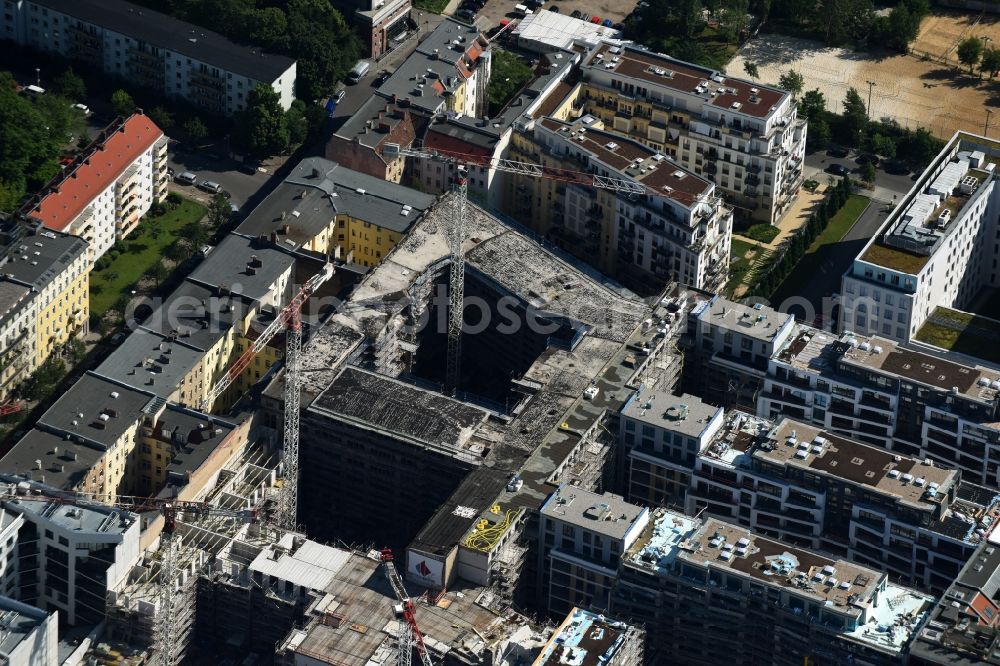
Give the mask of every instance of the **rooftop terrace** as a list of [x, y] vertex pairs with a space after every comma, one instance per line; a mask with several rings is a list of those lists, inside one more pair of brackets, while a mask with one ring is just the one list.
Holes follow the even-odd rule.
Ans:
[[626, 623], [609, 619], [590, 611], [574, 608], [555, 632], [532, 666], [552, 666], [561, 665], [584, 666], [602, 666], [612, 661], [630, 638], [628, 634], [629, 627]]
[[963, 312], [944, 307], [937, 307], [926, 320], [914, 337], [917, 341], [994, 363], [1000, 363], [1000, 347], [995, 343], [1000, 338], [1000, 321], [972, 313]]

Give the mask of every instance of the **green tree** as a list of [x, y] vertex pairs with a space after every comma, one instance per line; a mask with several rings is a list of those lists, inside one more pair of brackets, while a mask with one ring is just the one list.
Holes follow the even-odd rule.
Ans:
[[759, 69], [757, 64], [749, 61], [744, 61], [744, 70], [747, 75], [754, 79], [759, 79]]
[[271, 51], [282, 51], [288, 48], [288, 24], [286, 14], [278, 7], [268, 7], [263, 9], [254, 10], [249, 14], [248, 23], [249, 38], [252, 43], [258, 44]]
[[896, 154], [896, 141], [890, 137], [877, 133], [871, 136], [871, 151], [877, 155], [890, 159], [894, 158]]
[[874, 184], [877, 175], [875, 165], [869, 161], [863, 165], [861, 174], [863, 181], [870, 184]]
[[857, 90], [851, 86], [847, 92], [843, 105], [844, 109], [843, 118], [843, 126], [846, 142], [853, 146], [860, 146], [861, 134], [867, 125], [868, 119], [865, 104]]
[[208, 129], [198, 117], [193, 117], [185, 122], [182, 129], [190, 142], [197, 143], [204, 140], [208, 135]]
[[247, 107], [236, 115], [233, 136], [234, 144], [246, 153], [256, 157], [265, 157], [279, 153], [288, 147], [290, 135], [286, 114], [281, 107], [278, 93], [269, 86], [259, 85], [247, 97]]
[[197, 250], [207, 242], [209, 237], [208, 232], [204, 225], [199, 221], [190, 223], [184, 227], [185, 236], [193, 248]]
[[110, 100], [112, 107], [114, 113], [119, 116], [130, 116], [135, 110], [136, 106], [133, 99], [129, 93], [122, 89], [117, 89], [111, 96]]
[[915, 167], [920, 168], [928, 164], [943, 148], [944, 142], [936, 138], [925, 128], [920, 127], [915, 131], [907, 134], [900, 142], [897, 148], [897, 155]]
[[826, 102], [825, 97], [819, 89], [814, 89], [805, 93], [798, 102], [798, 112], [811, 122], [821, 116], [826, 111]]
[[289, 109], [286, 113], [286, 120], [289, 130], [289, 141], [291, 145], [297, 145], [303, 143], [310, 133], [310, 124], [305, 114], [306, 104], [300, 100], [295, 100]]
[[972, 74], [974, 66], [978, 63], [983, 52], [983, 43], [979, 38], [973, 37], [968, 37], [960, 42], [957, 48], [957, 56], [960, 62], [969, 67], [969, 73]]
[[72, 68], [69, 68], [56, 77], [54, 81], [54, 87], [56, 92], [65, 97], [78, 102], [82, 102], [86, 97], [86, 89], [84, 80], [73, 72]]
[[231, 208], [228, 200], [222, 194], [217, 194], [212, 199], [209, 205], [207, 214], [209, 225], [214, 228], [218, 228], [227, 222], [231, 214]]
[[487, 94], [489, 106], [489, 115], [496, 115], [517, 93], [530, 79], [534, 71], [525, 63], [524, 59], [510, 52], [496, 49], [493, 54], [491, 77], [487, 89]]
[[988, 48], [982, 53], [980, 64], [980, 71], [981, 75], [984, 73], [992, 80], [1000, 70], [1000, 48]]
[[831, 130], [829, 125], [825, 119], [821, 117], [809, 122], [807, 136], [807, 142], [811, 148], [820, 149], [826, 148], [830, 144], [831, 138]]
[[173, 128], [175, 124], [173, 114], [162, 106], [156, 106], [149, 111], [148, 115], [162, 130], [166, 131]]
[[804, 85], [804, 77], [793, 69], [791, 69], [787, 72], [779, 77], [779, 86], [791, 93], [793, 97], [797, 97], [802, 92]]
[[298, 97], [310, 102], [328, 95], [336, 89], [336, 85], [354, 65], [361, 53], [361, 45], [359, 39], [340, 13], [333, 8], [328, 0], [291, 0], [287, 3], [289, 55], [298, 59], [296, 87]]

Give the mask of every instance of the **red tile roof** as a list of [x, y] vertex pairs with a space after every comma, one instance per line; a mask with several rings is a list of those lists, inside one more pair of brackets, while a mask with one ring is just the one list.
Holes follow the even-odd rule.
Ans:
[[105, 141], [102, 148], [98, 147], [75, 170], [67, 171], [66, 177], [56, 186], [57, 190], [45, 196], [30, 215], [41, 220], [45, 227], [62, 232], [97, 195], [103, 191], [129, 166], [144, 152], [163, 135], [162, 130], [145, 115], [136, 114], [131, 117]]

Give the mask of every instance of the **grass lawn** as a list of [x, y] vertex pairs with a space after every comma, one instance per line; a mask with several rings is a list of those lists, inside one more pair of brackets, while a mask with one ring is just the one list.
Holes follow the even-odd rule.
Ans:
[[827, 226], [807, 250], [806, 254], [814, 253], [826, 245], [839, 242], [853, 226], [870, 203], [870, 198], [860, 195], [851, 195], [843, 206], [829, 221]]
[[945, 349], [982, 359], [995, 363], [1000, 362], [1000, 347], [995, 343], [1000, 337], [1000, 321], [943, 307], [937, 307], [918, 331], [915, 337], [919, 341]]
[[93, 270], [90, 277], [90, 314], [101, 316], [154, 265], [163, 260], [166, 248], [185, 235], [183, 230], [186, 225], [201, 220], [206, 213], [206, 207], [185, 198], [178, 207], [157, 218], [145, 218], [134, 232], [123, 241], [127, 249], [115, 259], [103, 270]]
[[779, 228], [770, 224], [762, 223], [753, 225], [747, 229], [738, 233], [741, 235], [763, 243], [770, 243], [780, 232]]
[[753, 259], [746, 258], [746, 254], [751, 251], [757, 250], [757, 246], [753, 243], [742, 240], [734, 237], [731, 242], [731, 256], [729, 270], [729, 278], [725, 289], [727, 293], [731, 294], [743, 280], [752, 265]]
[[414, 0], [413, 7], [420, 10], [431, 11], [436, 13], [440, 13], [448, 6], [448, 0]]

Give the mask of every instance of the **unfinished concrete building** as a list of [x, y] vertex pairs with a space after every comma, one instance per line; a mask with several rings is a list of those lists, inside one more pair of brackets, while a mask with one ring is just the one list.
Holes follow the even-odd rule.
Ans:
[[[537, 520], [537, 510], [561, 481], [601, 490], [613, 465], [610, 453], [615, 427], [606, 424], [642, 382], [674, 388], [681, 365], [673, 343], [685, 318], [679, 311], [691, 305], [683, 298], [664, 301], [664, 295], [645, 301], [579, 263], [568, 263], [477, 207], [469, 205], [465, 223], [466, 331], [462, 339], [462, 374], [453, 398], [439, 392], [445, 364], [449, 254], [444, 230], [453, 195], [448, 195], [362, 280], [344, 306], [314, 334], [303, 350], [304, 387], [301, 442], [300, 520], [314, 537], [407, 548], [406, 577], [412, 583], [450, 590], [458, 579], [494, 589], [508, 599], [518, 590], [520, 578], [533, 585], [534, 563], [525, 561], [524, 524]], [[265, 423], [279, 427], [283, 381], [279, 376], [264, 393]]]

